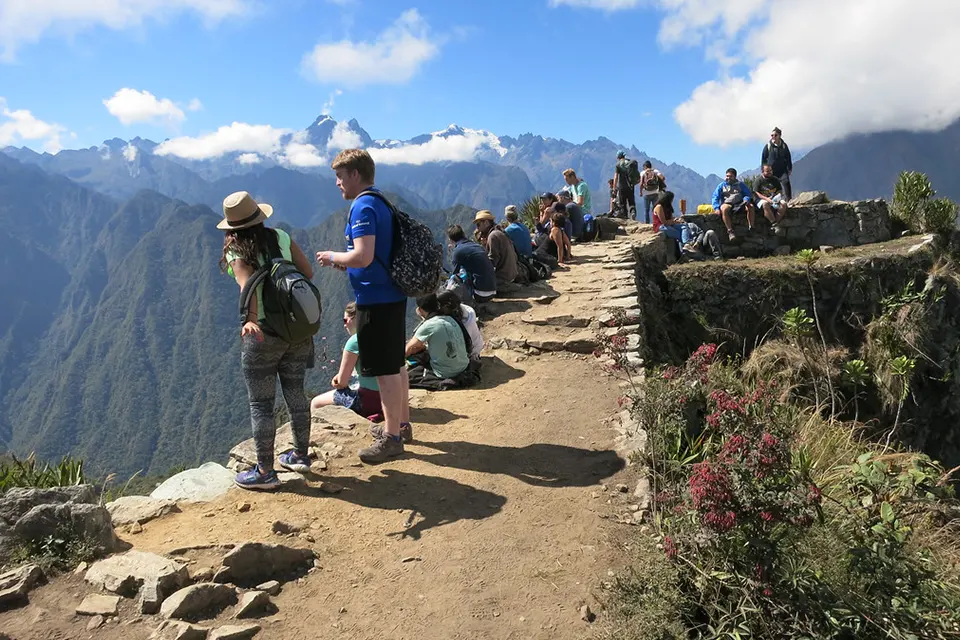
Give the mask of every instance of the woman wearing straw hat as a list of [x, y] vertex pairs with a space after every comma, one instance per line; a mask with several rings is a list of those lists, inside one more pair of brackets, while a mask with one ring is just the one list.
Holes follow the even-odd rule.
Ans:
[[[255, 296], [251, 296], [246, 319], [241, 330], [241, 366], [248, 392], [252, 427], [258, 462], [254, 468], [237, 474], [235, 483], [243, 489], [273, 490], [281, 485], [274, 469], [274, 452], [275, 436], [274, 405], [277, 377], [291, 418], [295, 449], [279, 455], [280, 466], [293, 471], [306, 473], [310, 467], [308, 452], [310, 425], [309, 404], [304, 389], [305, 369], [312, 365], [313, 338], [293, 345], [270, 332], [264, 321], [262, 297], [262, 285], [258, 285]], [[246, 191], [230, 194], [223, 202], [224, 219], [216, 226], [225, 232], [223, 252], [220, 262], [221, 269], [234, 277], [241, 290], [247, 281], [264, 262], [278, 256], [291, 261], [305, 277], [312, 278], [313, 270], [310, 262], [299, 247], [284, 230], [265, 227], [264, 223], [273, 213], [271, 205], [256, 202]]]

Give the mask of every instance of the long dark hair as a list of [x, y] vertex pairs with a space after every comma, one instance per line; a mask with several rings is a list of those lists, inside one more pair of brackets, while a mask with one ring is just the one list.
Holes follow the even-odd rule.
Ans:
[[225, 231], [223, 251], [219, 264], [222, 271], [226, 272], [228, 265], [226, 256], [228, 252], [235, 254], [255, 271], [265, 262], [273, 257], [281, 257], [281, 253], [277, 231], [260, 223], [253, 226], [241, 229]]
[[675, 196], [673, 192], [669, 191], [663, 191], [658, 199], [657, 204], [660, 205], [667, 219], [671, 219], [673, 216], [675, 211], [673, 205], [674, 198]]
[[463, 317], [459, 298], [454, 292], [444, 292], [439, 294], [433, 293], [418, 297], [416, 301], [418, 307], [427, 313], [427, 319], [442, 315], [449, 317], [457, 324], [461, 331], [464, 341], [465, 348], [468, 355], [472, 350], [472, 341], [462, 321]]

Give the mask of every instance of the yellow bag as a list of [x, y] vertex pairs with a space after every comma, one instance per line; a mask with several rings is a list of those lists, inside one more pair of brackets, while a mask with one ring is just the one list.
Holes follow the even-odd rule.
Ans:
[[697, 208], [697, 215], [703, 215], [712, 214], [714, 210], [712, 205], [706, 204], [700, 204]]

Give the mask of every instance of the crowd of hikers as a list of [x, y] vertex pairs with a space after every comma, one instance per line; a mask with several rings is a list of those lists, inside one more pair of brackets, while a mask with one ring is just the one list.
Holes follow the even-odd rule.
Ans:
[[[339, 153], [331, 165], [343, 198], [351, 203], [344, 231], [346, 251], [316, 251], [316, 264], [346, 272], [355, 298], [343, 311], [343, 328], [349, 334], [329, 390], [308, 401], [304, 387], [306, 369], [314, 367], [314, 336], [320, 327], [321, 295], [312, 281], [313, 263], [286, 231], [264, 225], [274, 210], [244, 191], [231, 194], [223, 202], [224, 219], [217, 226], [226, 233], [220, 267], [235, 278], [240, 289], [241, 367], [248, 394], [258, 464], [235, 477], [240, 488], [268, 490], [280, 487], [274, 461], [276, 430], [274, 412], [277, 379], [289, 413], [295, 447], [275, 457], [282, 468], [301, 473], [309, 471], [310, 410], [331, 405], [346, 407], [372, 420], [372, 443], [358, 452], [362, 463], [379, 463], [401, 456], [413, 437], [408, 397], [410, 387], [438, 390], [473, 386], [480, 378], [484, 342], [478, 315], [493, 298], [514, 293], [527, 284], [549, 277], [554, 270], [567, 268], [577, 244], [594, 240], [599, 232], [598, 217], [637, 218], [636, 187], [640, 186], [645, 222], [677, 242], [678, 251], [721, 258], [718, 235], [678, 216], [664, 174], [645, 161], [642, 167], [619, 151], [610, 189], [610, 211], [594, 216], [589, 186], [571, 168], [563, 172], [564, 187], [539, 195], [539, 212], [528, 229], [515, 205], [506, 206], [501, 223], [488, 209], [476, 213], [470, 238], [460, 224], [447, 228], [449, 271], [429, 229], [396, 208], [374, 185], [375, 163], [367, 151], [349, 148]], [[721, 215], [730, 238], [735, 238], [731, 217], [743, 211], [752, 229], [756, 206], [773, 225], [786, 215], [792, 165], [789, 150], [776, 128], [762, 154], [763, 170], [752, 192], [732, 168], [713, 194], [712, 211]], [[407, 297], [416, 297], [417, 328], [407, 337]]]

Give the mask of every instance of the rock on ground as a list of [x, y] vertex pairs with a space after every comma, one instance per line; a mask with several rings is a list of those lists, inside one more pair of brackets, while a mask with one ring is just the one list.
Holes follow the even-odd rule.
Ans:
[[250, 591], [242, 595], [234, 613], [234, 618], [240, 618], [253, 617], [271, 607], [272, 605], [269, 594], [265, 591]]
[[224, 626], [213, 630], [208, 637], [208, 640], [247, 640], [254, 637], [260, 631], [261, 627], [256, 624], [246, 624], [244, 625], [234, 625]]
[[195, 469], [190, 469], [175, 475], [165, 481], [150, 494], [151, 498], [163, 500], [194, 502], [206, 502], [214, 500], [223, 495], [234, 486], [235, 473], [215, 462], [208, 462]]
[[179, 621], [166, 620], [160, 624], [158, 628], [150, 635], [150, 640], [205, 640], [209, 634], [209, 629], [188, 623]]
[[256, 590], [267, 592], [270, 596], [275, 596], [279, 594], [281, 589], [281, 585], [277, 580], [272, 580], [256, 586]]
[[76, 609], [77, 615], [98, 616], [113, 616], [117, 615], [120, 598], [119, 596], [111, 596], [96, 594], [91, 594], [86, 596]]
[[44, 572], [36, 565], [31, 564], [0, 574], [0, 610], [26, 603], [28, 593], [36, 586], [45, 580]]
[[114, 526], [118, 526], [136, 523], [143, 524], [154, 519], [179, 510], [175, 502], [171, 500], [156, 499], [146, 496], [125, 496], [105, 505], [110, 513]]
[[101, 589], [124, 596], [132, 596], [139, 591], [141, 596], [140, 605], [141, 613], [152, 614], [158, 611], [161, 603], [166, 597], [185, 586], [189, 579], [187, 568], [178, 562], [152, 553], [132, 550], [97, 562], [87, 572], [85, 580]]
[[226, 585], [213, 583], [200, 583], [183, 588], [164, 600], [160, 608], [160, 616], [169, 619], [174, 618], [179, 620], [194, 621], [209, 613], [212, 618], [228, 605], [235, 603], [237, 598], [235, 589]]
[[303, 576], [312, 565], [316, 555], [312, 550], [262, 543], [247, 542], [237, 546], [225, 555], [222, 562], [225, 571], [220, 571], [215, 579], [219, 581], [230, 581], [240, 586], [253, 586], [269, 580], [280, 580], [287, 581]]

